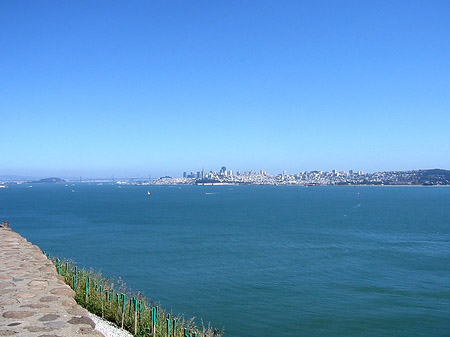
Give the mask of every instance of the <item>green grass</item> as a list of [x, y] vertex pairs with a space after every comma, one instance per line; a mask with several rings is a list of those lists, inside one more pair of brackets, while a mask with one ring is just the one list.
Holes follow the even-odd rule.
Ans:
[[[155, 303], [150, 301], [139, 292], [135, 293], [128, 291], [126, 285], [120, 280], [104, 278], [100, 273], [92, 270], [78, 269], [73, 262], [65, 260], [61, 261], [56, 258], [47, 256], [55, 266], [59, 274], [64, 277], [64, 281], [76, 292], [75, 299], [78, 304], [92, 313], [109, 321], [121, 328], [123, 315], [123, 328], [136, 336], [142, 337], [146, 336], [165, 337], [219, 337], [223, 335], [223, 330], [213, 329], [210, 325], [200, 327], [196, 326], [194, 319], [186, 319], [181, 315], [175, 315], [162, 309]], [[168, 325], [170, 325], [170, 334], [168, 334]], [[173, 329], [176, 322], [176, 330]], [[135, 327], [135, 318], [137, 323]]]

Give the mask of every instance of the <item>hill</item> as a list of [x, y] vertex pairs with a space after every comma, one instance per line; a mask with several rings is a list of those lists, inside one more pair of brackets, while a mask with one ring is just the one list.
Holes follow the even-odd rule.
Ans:
[[59, 178], [55, 177], [51, 177], [49, 178], [41, 179], [37, 181], [32, 181], [32, 183], [42, 183], [51, 184], [66, 183], [66, 180]]

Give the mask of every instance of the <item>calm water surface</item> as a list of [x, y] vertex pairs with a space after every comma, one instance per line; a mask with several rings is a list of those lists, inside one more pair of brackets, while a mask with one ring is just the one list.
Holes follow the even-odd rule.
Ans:
[[450, 188], [408, 187], [317, 187], [195, 186], [157, 187], [74, 184], [69, 186], [57, 185], [12, 186], [0, 190], [0, 220], [9, 220], [14, 230], [53, 255], [73, 259], [81, 266], [99, 269], [106, 276], [120, 276], [135, 290], [141, 290], [149, 298], [160, 302], [164, 308], [200, 318], [216, 327], [225, 327], [227, 336], [286, 336], [450, 336]]

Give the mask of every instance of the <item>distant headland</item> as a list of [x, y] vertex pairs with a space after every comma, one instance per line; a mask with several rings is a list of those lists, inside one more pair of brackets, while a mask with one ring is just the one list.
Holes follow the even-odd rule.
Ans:
[[66, 180], [60, 178], [54, 177], [49, 177], [51, 178], [46, 178], [35, 181], [31, 181], [30, 183], [41, 184], [59, 184], [66, 183]]

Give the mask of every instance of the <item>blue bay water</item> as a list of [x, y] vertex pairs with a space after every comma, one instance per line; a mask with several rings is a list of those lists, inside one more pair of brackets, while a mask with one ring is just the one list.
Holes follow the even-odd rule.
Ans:
[[76, 184], [72, 185], [35, 185], [31, 188], [21, 184], [0, 190], [0, 220], [9, 220], [13, 229], [50, 254], [75, 260], [79, 266], [101, 270], [105, 276], [119, 276], [129, 285], [174, 312], [200, 318], [218, 328], [225, 327], [227, 336], [450, 336], [450, 188], [408, 187], [308, 187], [222, 186], [129, 186]]

